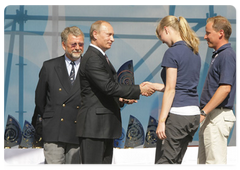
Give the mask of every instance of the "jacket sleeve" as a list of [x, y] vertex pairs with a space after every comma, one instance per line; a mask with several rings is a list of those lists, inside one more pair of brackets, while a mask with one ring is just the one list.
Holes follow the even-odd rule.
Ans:
[[86, 77], [100, 90], [105, 94], [110, 96], [117, 97], [122, 97], [128, 99], [139, 99], [140, 94], [140, 90], [139, 85], [130, 85], [132, 86], [126, 85], [122, 85], [115, 81], [114, 79], [107, 69], [100, 57], [96, 56], [91, 56], [93, 57], [89, 57], [86, 63], [85, 70]]
[[43, 64], [43, 68], [42, 66], [40, 73], [39, 74], [39, 79], [36, 90], [35, 91], [35, 109], [34, 114], [40, 114], [42, 118], [44, 112], [47, 98], [47, 72], [45, 64]]

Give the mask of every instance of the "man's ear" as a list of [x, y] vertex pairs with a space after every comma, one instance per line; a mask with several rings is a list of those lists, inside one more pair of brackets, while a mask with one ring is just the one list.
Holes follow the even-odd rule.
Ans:
[[223, 29], [222, 28], [219, 32], [219, 39], [221, 39], [225, 37], [225, 34]]
[[98, 33], [95, 29], [93, 32], [93, 36], [96, 41], [97, 39], [97, 37]]
[[63, 41], [62, 43], [62, 47], [64, 50], [65, 52], [66, 48], [65, 43]]

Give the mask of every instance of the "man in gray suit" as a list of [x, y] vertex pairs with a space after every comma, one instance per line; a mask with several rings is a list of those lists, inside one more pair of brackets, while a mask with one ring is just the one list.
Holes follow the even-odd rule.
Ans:
[[84, 49], [84, 35], [80, 29], [74, 26], [75, 27], [67, 27], [61, 34], [62, 46], [65, 51], [65, 55], [44, 62], [39, 75], [39, 81], [35, 93], [35, 100], [36, 106], [34, 116], [41, 115], [42, 119], [42, 130], [44, 145], [45, 164], [75, 164], [80, 163], [79, 143], [78, 139], [76, 136], [76, 120], [78, 111], [80, 107], [80, 81], [77, 73], [80, 65], [81, 56]]
[[91, 43], [87, 51], [84, 55], [82, 60], [79, 75], [80, 73], [81, 95], [81, 106], [77, 118], [77, 134], [80, 138], [80, 146], [82, 162], [84, 164], [109, 164], [112, 162], [113, 148], [113, 139], [121, 137], [122, 128], [120, 110], [121, 103], [125, 102], [129, 104], [136, 102], [130, 99], [139, 99], [140, 94], [150, 95], [154, 92], [151, 88], [149, 84], [144, 86], [142, 85], [130, 85], [132, 86], [118, 84], [117, 75], [115, 70], [105, 53], [106, 50], [110, 49], [112, 44], [114, 41], [114, 32], [112, 27], [107, 21], [97, 21], [91, 25], [90, 34]]

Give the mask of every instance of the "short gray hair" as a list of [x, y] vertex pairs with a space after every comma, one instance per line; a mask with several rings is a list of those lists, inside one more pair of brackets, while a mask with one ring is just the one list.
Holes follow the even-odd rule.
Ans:
[[62, 33], [61, 34], [61, 41], [65, 43], [66, 43], [67, 39], [69, 34], [73, 34], [74, 36], [78, 36], [82, 35], [82, 36], [84, 40], [84, 35], [82, 31], [77, 27], [75, 26], [71, 26], [73, 27], [66, 27]]

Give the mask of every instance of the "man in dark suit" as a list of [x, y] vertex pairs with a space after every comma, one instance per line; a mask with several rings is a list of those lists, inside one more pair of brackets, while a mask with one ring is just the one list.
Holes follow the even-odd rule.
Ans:
[[127, 86], [129, 85], [122, 85], [117, 82], [117, 75], [115, 70], [111, 63], [104, 52], [112, 47], [111, 46], [114, 41], [113, 37], [114, 33], [112, 26], [107, 21], [97, 21], [91, 25], [90, 34], [91, 43], [82, 60], [79, 75], [80, 73], [81, 95], [81, 106], [77, 118], [77, 136], [79, 137], [80, 145], [80, 151], [83, 164], [101, 164], [105, 163], [109, 164], [112, 162], [113, 148], [113, 139], [121, 137], [122, 128], [120, 110], [120, 102], [124, 102], [130, 104], [136, 102], [134, 99], [139, 99], [140, 94], [151, 95], [154, 91], [149, 86], [137, 85]]
[[36, 105], [35, 110], [34, 117], [39, 114], [42, 118], [42, 131], [44, 146], [45, 163], [50, 164], [60, 164], [64, 163], [68, 164], [73, 163], [78, 164], [80, 160], [79, 156], [80, 156], [79, 142], [76, 136], [76, 120], [78, 111], [80, 107], [80, 83], [78, 69], [80, 65], [80, 61], [84, 48], [84, 35], [80, 29], [74, 26], [75, 27], [67, 27], [61, 34], [62, 46], [65, 51], [65, 55], [49, 60], [44, 62], [39, 75], [39, 81], [35, 93], [35, 101]]

